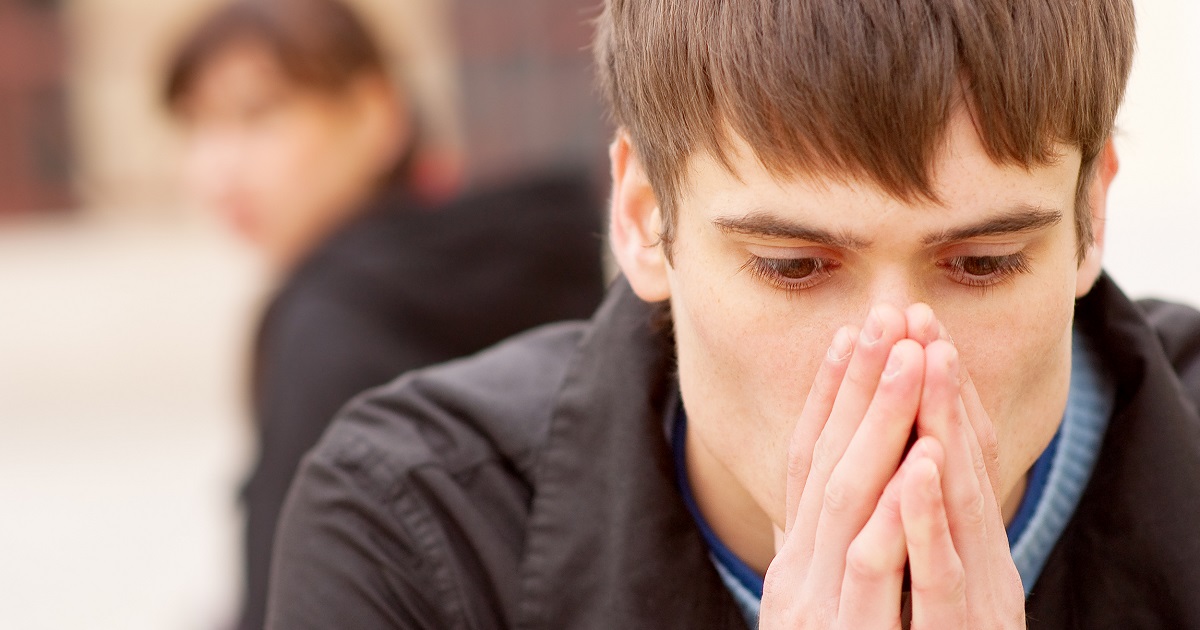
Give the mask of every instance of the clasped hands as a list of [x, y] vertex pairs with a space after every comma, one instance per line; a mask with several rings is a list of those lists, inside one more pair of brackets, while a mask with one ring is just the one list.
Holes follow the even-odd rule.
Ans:
[[[920, 630], [1024, 628], [1024, 592], [1010, 552], [997, 494], [997, 447], [992, 424], [947, 332], [927, 305], [916, 304], [903, 311], [885, 304], [874, 307], [861, 330], [849, 326], [838, 331], [816, 376], [789, 448], [785, 529], [776, 531], [776, 555], [767, 572], [759, 626], [764, 630], [805, 628], [894, 629], [902, 628], [902, 586], [907, 562], [911, 575], [911, 627]], [[914, 428], [918, 438], [905, 455]]]

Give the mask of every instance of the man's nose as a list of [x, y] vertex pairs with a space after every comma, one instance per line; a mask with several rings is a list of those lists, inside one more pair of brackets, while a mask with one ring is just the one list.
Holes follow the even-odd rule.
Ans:
[[907, 328], [907, 336], [915, 339], [931, 341], [939, 336], [940, 325], [932, 308], [926, 301], [920, 286], [900, 273], [896, 272], [876, 278], [869, 291], [870, 307], [893, 309], [903, 314]]
[[901, 268], [884, 270], [875, 275], [868, 287], [867, 296], [872, 306], [886, 304], [899, 310], [904, 311], [913, 305], [924, 301], [923, 292], [912, 277]]

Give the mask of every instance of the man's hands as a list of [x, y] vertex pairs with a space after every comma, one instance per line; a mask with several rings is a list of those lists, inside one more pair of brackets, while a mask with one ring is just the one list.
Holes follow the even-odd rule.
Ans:
[[[911, 571], [913, 629], [1024, 628], [1024, 593], [1012, 560], [994, 484], [998, 479], [995, 439], [991, 424], [949, 338], [927, 305], [914, 305], [905, 312], [883, 304], [874, 308], [860, 331], [848, 326], [838, 332], [818, 372], [789, 447], [786, 530], [776, 533], [777, 554], [767, 573], [759, 626], [764, 629], [821, 628], [886, 629], [901, 628], [901, 588], [906, 560]], [[903, 451], [915, 427], [918, 439], [906, 456]]]

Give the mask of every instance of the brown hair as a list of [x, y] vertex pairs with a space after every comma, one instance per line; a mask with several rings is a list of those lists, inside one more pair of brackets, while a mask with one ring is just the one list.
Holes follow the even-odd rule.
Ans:
[[233, 45], [248, 42], [265, 46], [279, 64], [286, 77], [300, 86], [336, 93], [364, 72], [377, 72], [386, 75], [384, 56], [363, 24], [350, 8], [337, 0], [236, 0], [218, 9], [201, 22], [181, 44], [169, 65], [164, 93], [165, 102], [175, 109], [191, 90], [198, 75], [213, 58]]
[[1083, 160], [1076, 197], [1076, 224], [1080, 260], [1093, 239], [1086, 190], [1123, 96], [1135, 44], [1135, 22], [1131, 0], [628, 0], [608, 0], [598, 23], [595, 54], [614, 121], [628, 133], [663, 209], [663, 242], [669, 247], [673, 237], [675, 205], [689, 157], [706, 150], [728, 166], [729, 130], [745, 138], [765, 167], [776, 176], [801, 174], [865, 178], [899, 199], [935, 198], [930, 170], [955, 107], [965, 105], [990, 156], [997, 162], [1033, 166], [1054, 161], [1056, 142], [1079, 146]]

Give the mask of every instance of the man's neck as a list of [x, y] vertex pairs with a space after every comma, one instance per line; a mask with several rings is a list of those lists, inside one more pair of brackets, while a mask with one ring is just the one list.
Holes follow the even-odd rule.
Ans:
[[764, 575], [775, 554], [772, 522], [749, 494], [736, 480], [726, 467], [717, 460], [692, 431], [688, 431], [685, 444], [687, 473], [696, 504], [701, 514], [718, 539], [734, 554], [760, 575]]
[[1005, 499], [1001, 501], [1001, 511], [1002, 517], [1006, 526], [1010, 524], [1015, 517], [1022, 503], [1028, 484], [1029, 471], [1025, 471], [1027, 472], [1018, 480], [1017, 484]]

